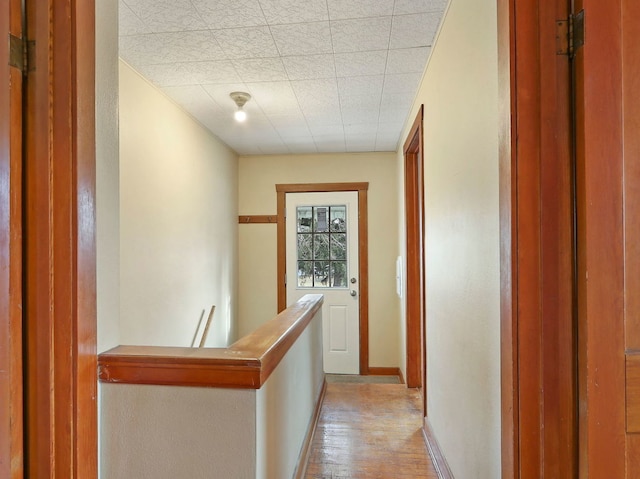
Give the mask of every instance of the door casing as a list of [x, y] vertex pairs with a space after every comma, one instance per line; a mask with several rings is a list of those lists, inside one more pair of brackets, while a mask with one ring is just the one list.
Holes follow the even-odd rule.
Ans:
[[407, 353], [406, 368], [406, 376], [407, 386], [413, 388], [422, 388], [423, 406], [423, 413], [426, 417], [426, 365], [426, 293], [425, 268], [424, 191], [423, 124], [424, 106], [421, 105], [403, 148], [404, 162], [405, 207], [406, 223], [406, 349]]
[[[9, 52], [7, 48], [0, 48], [0, 333], [0, 478], [21, 479], [23, 475], [23, 424], [21, 419], [23, 415], [22, 339], [22, 160], [22, 134], [23, 116], [22, 112], [23, 76], [21, 71], [9, 65]], [[0, 38], [7, 40], [10, 33], [18, 38], [22, 37], [21, 0], [10, 0], [0, 4]]]
[[359, 281], [360, 285], [359, 298], [359, 304], [360, 316], [359, 320], [360, 336], [360, 375], [366, 375], [370, 373], [369, 362], [369, 336], [368, 332], [369, 318], [368, 243], [368, 182], [357, 182], [353, 183], [322, 183], [300, 184], [276, 184], [277, 200], [277, 276], [278, 313], [286, 309], [286, 218], [285, 213], [287, 193], [303, 193], [349, 191], [354, 191], [358, 193], [359, 222], [358, 241]]
[[556, 21], [568, 18], [571, 7], [570, 0], [498, 0], [499, 141], [501, 310], [502, 477], [537, 477], [576, 477], [578, 444], [577, 425], [577, 362], [574, 272], [576, 257], [574, 230], [572, 154], [571, 73], [569, 56], [556, 54]]
[[[287, 266], [288, 270], [287, 304], [290, 305], [308, 293], [324, 294], [324, 301], [322, 308], [323, 350], [323, 363], [325, 373], [338, 374], [359, 374], [359, 300], [350, 295], [351, 290], [358, 295], [359, 284], [357, 263], [358, 259], [358, 218], [357, 209], [358, 201], [356, 192], [332, 192], [330, 193], [291, 193], [286, 196], [287, 208], [292, 221], [286, 223], [287, 233]], [[328, 287], [298, 289], [297, 284], [297, 216], [294, 211], [297, 206], [338, 206], [344, 204], [347, 208], [347, 263], [349, 272], [346, 284], [338, 288]], [[337, 325], [331, 320], [333, 306], [346, 312], [343, 337], [347, 349], [337, 352], [331, 352], [331, 346], [333, 333], [332, 328]], [[355, 284], [350, 284], [349, 278], [355, 279]], [[337, 328], [338, 333], [343, 328]]]

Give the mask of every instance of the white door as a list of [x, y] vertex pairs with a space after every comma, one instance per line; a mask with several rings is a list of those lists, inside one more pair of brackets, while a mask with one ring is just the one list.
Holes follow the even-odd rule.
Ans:
[[322, 312], [323, 324], [323, 363], [325, 373], [348, 374], [359, 374], [359, 326], [358, 229], [358, 192], [332, 192], [328, 193], [287, 193], [286, 198], [286, 233], [287, 305], [291, 304], [309, 292], [325, 294]]

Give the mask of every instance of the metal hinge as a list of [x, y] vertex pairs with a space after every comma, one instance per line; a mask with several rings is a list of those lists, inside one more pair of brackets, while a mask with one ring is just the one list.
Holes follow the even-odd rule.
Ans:
[[574, 15], [572, 14], [567, 20], [556, 20], [556, 33], [557, 55], [566, 55], [572, 58], [577, 50], [585, 44], [585, 12], [583, 10]]
[[25, 74], [30, 71], [33, 71], [35, 67], [34, 57], [35, 51], [35, 41], [25, 41], [21, 38], [11, 34], [9, 34], [9, 65], [18, 69]]

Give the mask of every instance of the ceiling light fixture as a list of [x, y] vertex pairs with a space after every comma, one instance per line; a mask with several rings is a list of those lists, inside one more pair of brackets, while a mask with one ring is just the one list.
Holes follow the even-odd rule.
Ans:
[[243, 106], [251, 99], [251, 95], [249, 93], [237, 91], [230, 93], [230, 97], [236, 104], [238, 108], [236, 112], [234, 113], [234, 117], [236, 121], [241, 122], [245, 121], [247, 116], [245, 111], [243, 110]]

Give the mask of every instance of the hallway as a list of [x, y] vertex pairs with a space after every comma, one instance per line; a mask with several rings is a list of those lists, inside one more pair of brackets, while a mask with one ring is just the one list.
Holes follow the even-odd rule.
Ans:
[[327, 388], [311, 450], [305, 477], [309, 479], [368, 479], [373, 478], [420, 479], [434, 479], [438, 477], [430, 459], [421, 431], [420, 397], [417, 390], [409, 389], [403, 384], [330, 383]]

